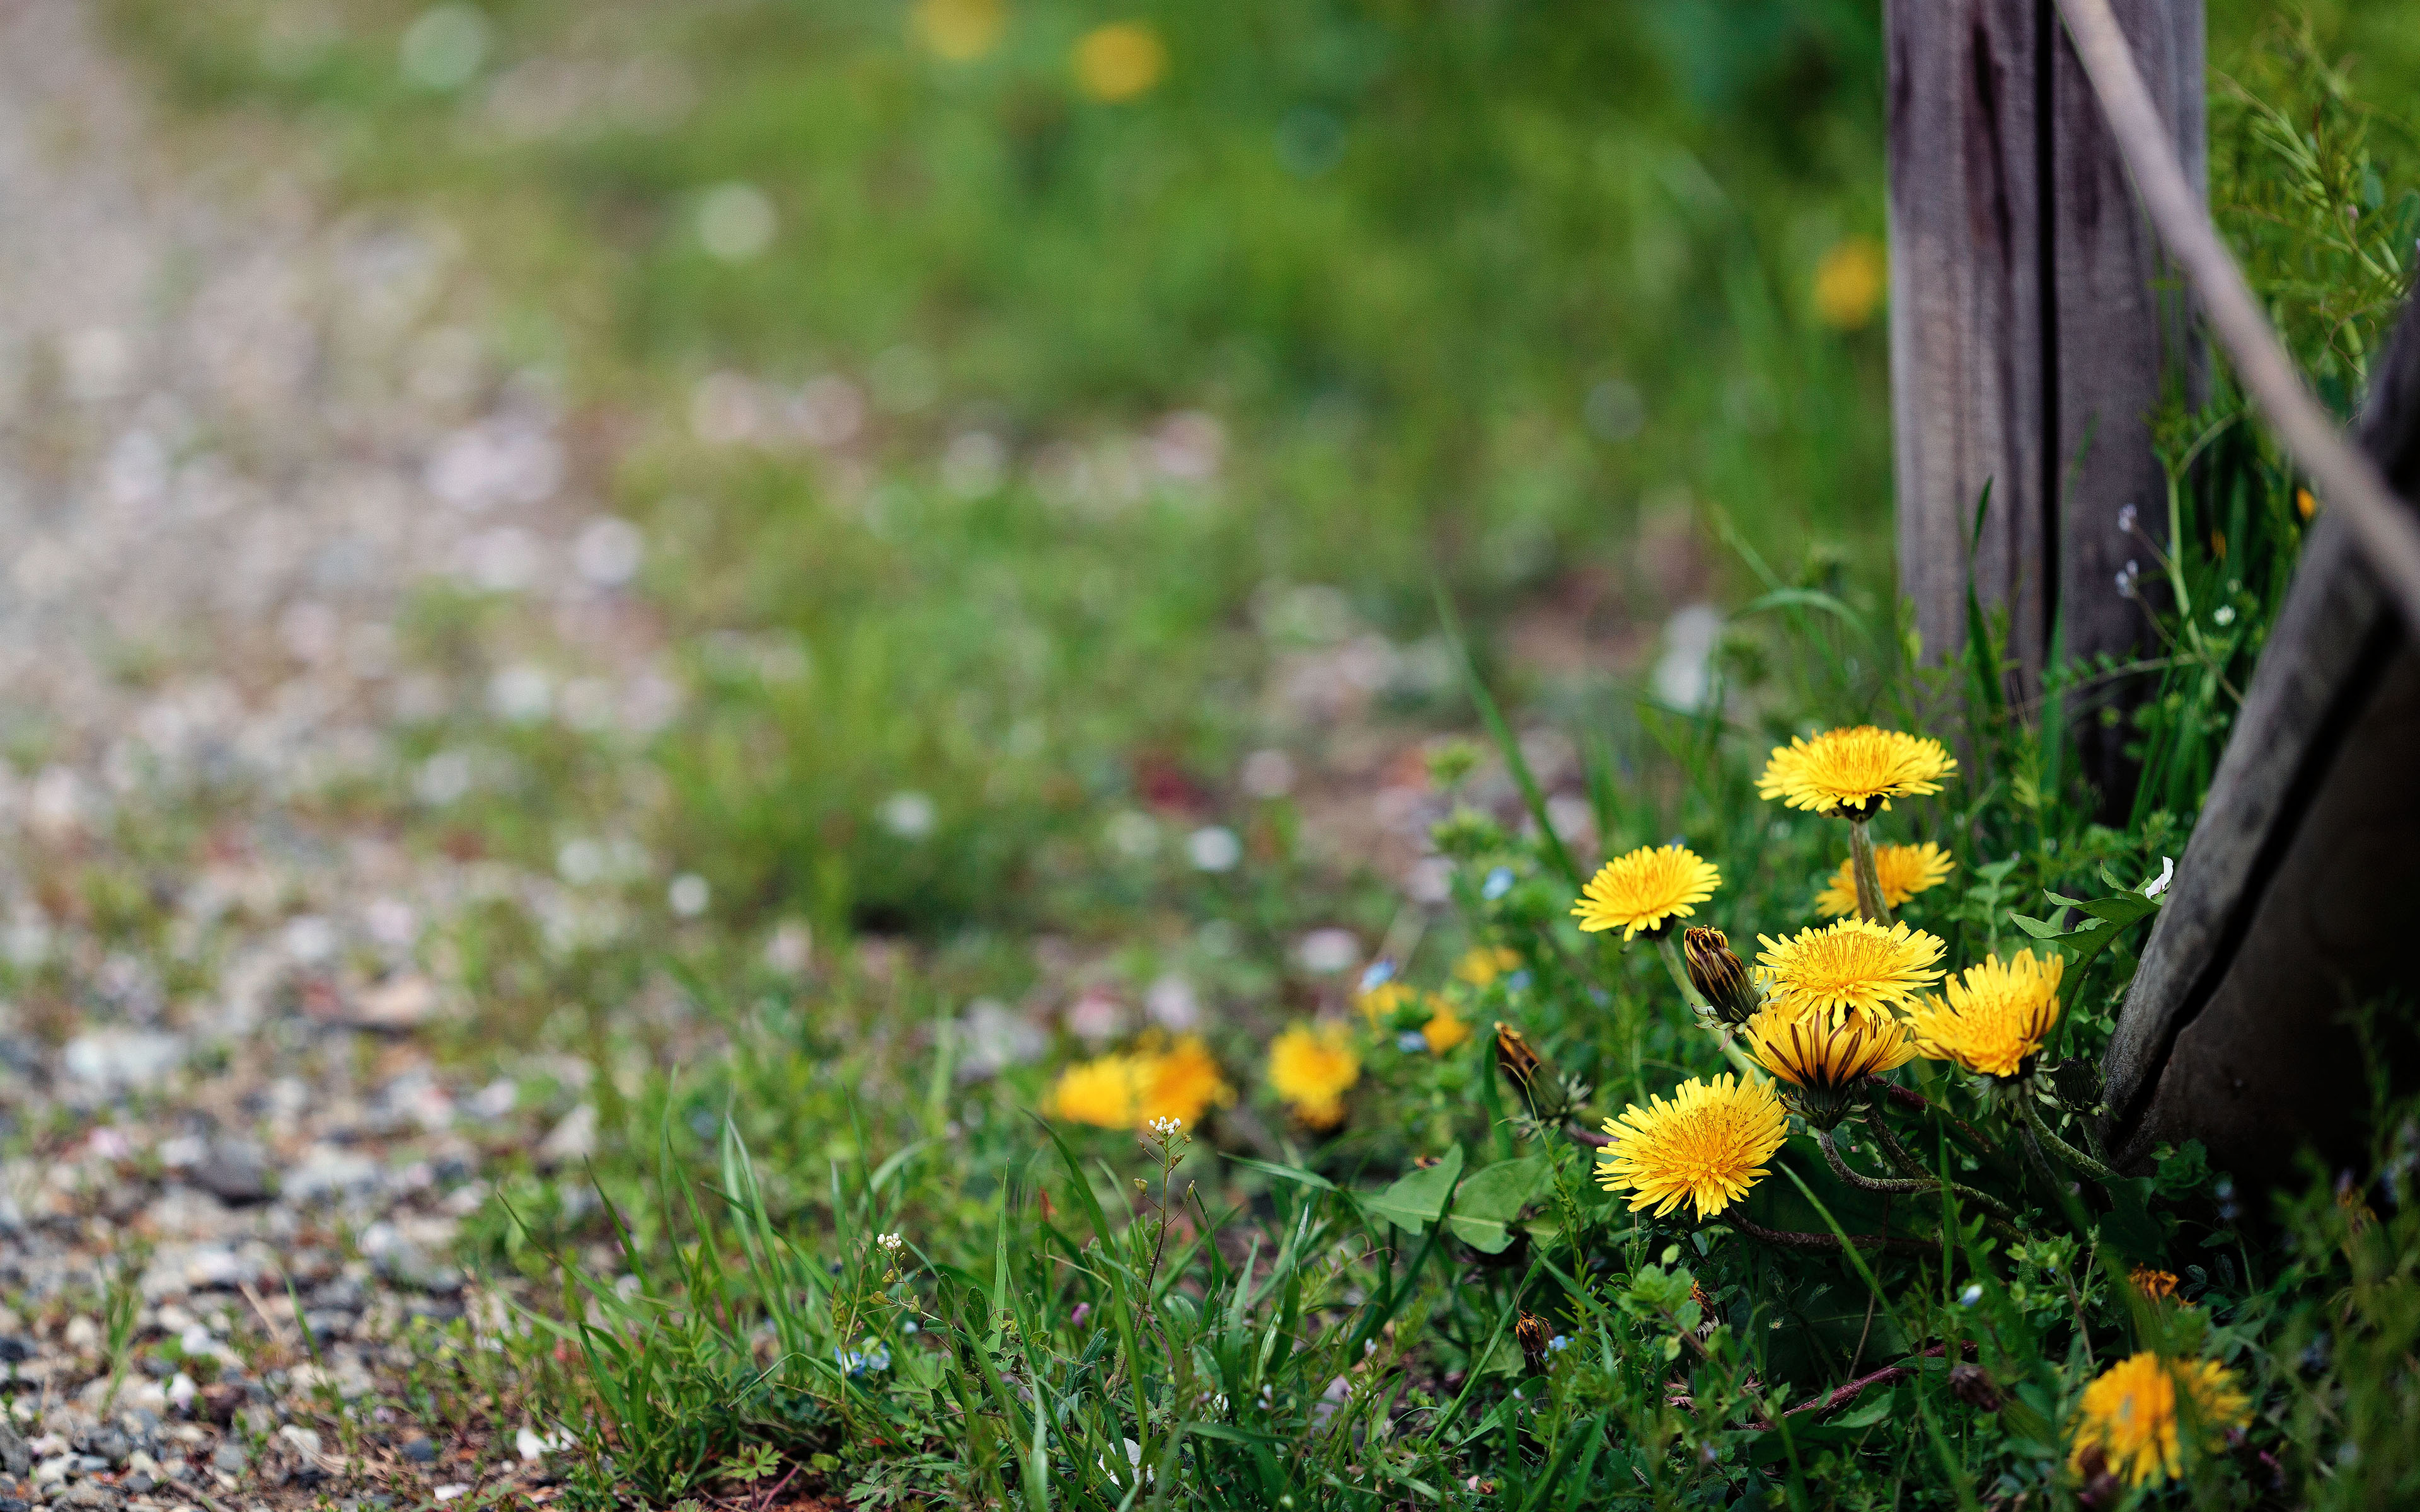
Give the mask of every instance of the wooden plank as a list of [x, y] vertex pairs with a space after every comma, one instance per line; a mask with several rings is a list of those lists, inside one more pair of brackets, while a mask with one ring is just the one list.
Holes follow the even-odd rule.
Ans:
[[[2255, 1182], [2291, 1176], [2296, 1149], [2308, 1142], [2332, 1158], [2351, 1156], [2366, 1104], [2360, 1045], [2339, 1017], [2350, 1006], [2420, 984], [2420, 656], [2343, 521], [2324, 515], [2314, 529], [2123, 1010], [2104, 1064], [2111, 1149], [2121, 1162], [2140, 1166], [2159, 1143], [2202, 1138], [2218, 1164]], [[2361, 444], [2405, 500], [2420, 496], [2420, 305], [2409, 306], [2377, 367], [2360, 431]]]
[[[2048, 0], [1894, 0], [1886, 13], [1895, 441], [1900, 580], [1929, 657], [1954, 657], [1963, 645], [1969, 575], [1985, 604], [2008, 612], [2018, 698], [2037, 696], [2057, 628], [2069, 656], [2131, 653], [2149, 634], [2139, 608], [2116, 591], [2116, 572], [2143, 548], [2116, 530], [2120, 507], [2135, 502], [2148, 528], [2164, 519], [2163, 481], [2148, 422], [2167, 382], [2200, 383], [2201, 353], [2089, 86]], [[2118, 8], [2198, 182], [2206, 159], [2200, 0], [2123, 0]], [[2126, 782], [2116, 750], [2119, 734], [2087, 734], [2087, 768], [2111, 795]], [[1988, 484], [1992, 501], [1978, 532], [1975, 512]]]
[[[2045, 534], [2056, 555], [2055, 605], [2067, 656], [2125, 656], [2150, 642], [2151, 629], [2140, 603], [2118, 591], [2117, 576], [2129, 561], [2145, 557], [2143, 543], [2117, 527], [2121, 509], [2131, 503], [2154, 529], [2164, 523], [2165, 474], [2153, 447], [2150, 419], [2173, 385], [2197, 404], [2207, 396], [2206, 361], [2180, 281], [2136, 201], [2115, 138], [2066, 29], [2054, 25], [2056, 47], [2052, 77], [2050, 230], [2055, 371], [2046, 421], [2055, 456], [2057, 527]], [[2200, 0], [2117, 0], [2112, 8], [2177, 145], [2191, 183], [2207, 202], [2204, 18]], [[2096, 717], [2102, 707], [2149, 691], [2146, 686], [2105, 683], [2069, 708], [2085, 768], [2113, 808], [2131, 795], [2136, 776], [2120, 749], [2131, 730]]]

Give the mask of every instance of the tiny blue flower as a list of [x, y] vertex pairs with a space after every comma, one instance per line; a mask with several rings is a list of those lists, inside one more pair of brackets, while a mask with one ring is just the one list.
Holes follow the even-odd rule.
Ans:
[[1405, 1053], [1418, 1053], [1426, 1050], [1427, 1042], [1423, 1034], [1417, 1031], [1405, 1031], [1399, 1034], [1397, 1040], [1398, 1049]]
[[1492, 870], [1482, 882], [1481, 893], [1483, 900], [1491, 902], [1501, 899], [1513, 887], [1516, 879], [1510, 867], [1498, 866]]
[[1520, 993], [1528, 990], [1532, 983], [1532, 973], [1524, 967], [1510, 974], [1503, 980], [1508, 993]]
[[1573, 1341], [1568, 1335], [1557, 1335], [1548, 1341], [1548, 1349], [1550, 1352], [1559, 1353], [1570, 1347]]
[[1978, 1283], [1968, 1285], [1959, 1295], [1959, 1302], [1962, 1306], [1974, 1306], [1981, 1298], [1984, 1290]]
[[846, 1377], [854, 1380], [890, 1369], [892, 1359], [888, 1347], [878, 1343], [864, 1351], [846, 1350], [836, 1346], [833, 1350], [836, 1361], [841, 1365]]
[[1360, 980], [1359, 990], [1364, 993], [1373, 991], [1390, 980], [1396, 974], [1395, 964], [1389, 960], [1381, 958], [1372, 962], [1365, 970]]

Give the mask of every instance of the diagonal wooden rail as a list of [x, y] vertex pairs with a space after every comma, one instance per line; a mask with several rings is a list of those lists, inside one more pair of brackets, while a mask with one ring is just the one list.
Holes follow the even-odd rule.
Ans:
[[2203, 301], [2210, 327], [2231, 356], [2240, 379], [2320, 500], [2342, 513], [2409, 627], [2420, 635], [2420, 522], [2397, 501], [2376, 465], [2347, 440], [2309, 391], [2194, 193], [2108, 0], [2055, 0], [2154, 227]]

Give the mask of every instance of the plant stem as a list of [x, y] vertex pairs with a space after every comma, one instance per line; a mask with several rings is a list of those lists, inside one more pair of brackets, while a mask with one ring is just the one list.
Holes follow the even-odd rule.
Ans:
[[2108, 1166], [2069, 1145], [2050, 1130], [2040, 1116], [2033, 1098], [2021, 1090], [2017, 1095], [2022, 1116], [2039, 1143], [2080, 1173], [2105, 1186], [2114, 1186], [2123, 1180]]
[[[1720, 1221], [1754, 1240], [1783, 1248], [1829, 1253], [1839, 1251], [1840, 1242], [1835, 1235], [1769, 1229], [1734, 1211], [1722, 1213]], [[1938, 1246], [1922, 1240], [1875, 1234], [1854, 1234], [1848, 1236], [1850, 1242], [1860, 1249], [1885, 1248], [1931, 1255]]]
[[[1924, 1175], [1937, 1182], [1897, 1139], [1878, 1115], [1869, 1113], [1867, 1119], [1886, 1157], [1898, 1167], [1911, 1176]], [[2014, 1224], [2016, 1216], [2015, 1211], [1997, 1199], [1980, 1191], [1953, 1180], [1947, 1184], [1961, 1199], [1973, 1203], [2004, 1222]]]
[[1859, 915], [1862, 918], [1887, 927], [1894, 922], [1879, 880], [1878, 869], [1867, 820], [1852, 818], [1849, 823], [1853, 869]]
[[1916, 1090], [1884, 1080], [1881, 1085], [1893, 1102], [1909, 1110], [1931, 1114], [1944, 1119], [1980, 1155], [2006, 1167], [2009, 1158], [1994, 1142], [1942, 1106], [1931, 1103]]
[[1833, 1132], [1827, 1129], [1816, 1132], [1819, 1146], [1835, 1173], [1852, 1186], [1869, 1192], [1889, 1195], [1914, 1195], [1932, 1192], [1937, 1189], [1937, 1181], [1923, 1180], [1877, 1179], [1857, 1171], [1847, 1164], [1838, 1149]]

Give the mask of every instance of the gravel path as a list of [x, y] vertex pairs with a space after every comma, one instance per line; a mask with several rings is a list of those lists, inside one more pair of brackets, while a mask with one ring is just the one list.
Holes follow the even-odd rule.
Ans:
[[[86, 1507], [420, 1500], [442, 1488], [543, 1479], [543, 1449], [417, 1439], [407, 1426], [339, 1444], [325, 1396], [370, 1393], [412, 1357], [396, 1340], [411, 1326], [473, 1327], [495, 1306], [448, 1264], [458, 1221], [480, 1205], [482, 1154], [540, 1137], [566, 1109], [521, 1107], [515, 1080], [461, 1086], [422, 1045], [459, 1005], [420, 964], [425, 924], [484, 888], [544, 894], [546, 881], [408, 850], [376, 825], [313, 799], [351, 779], [397, 776], [385, 731], [464, 704], [586, 706], [597, 721], [661, 719], [671, 700], [615, 592], [635, 563], [636, 535], [595, 513], [544, 385], [494, 368], [474, 333], [479, 294], [440, 228], [329, 218], [303, 187], [246, 162], [165, 162], [130, 80], [98, 45], [92, 15], [60, 0], [0, 0], [0, 1088], [12, 1134], [0, 1188], [0, 1512], [32, 1504]], [[578, 683], [559, 684], [541, 659], [448, 680], [401, 671], [394, 624], [416, 586], [435, 579], [506, 594], [543, 609], [555, 641], [607, 648]], [[442, 757], [403, 777], [440, 791], [468, 779]], [[552, 1154], [574, 1152], [585, 1125], [576, 1111], [554, 1131]], [[171, 866], [157, 859], [171, 836], [199, 830]]]

